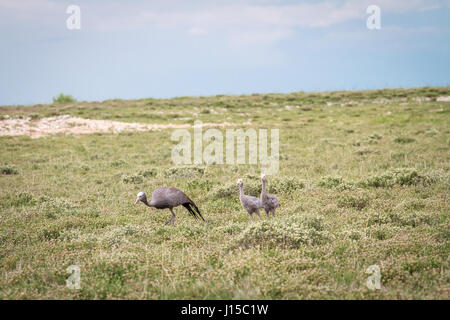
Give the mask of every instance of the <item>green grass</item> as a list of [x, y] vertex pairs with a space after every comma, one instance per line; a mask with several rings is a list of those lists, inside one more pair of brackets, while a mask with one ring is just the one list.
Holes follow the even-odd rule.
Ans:
[[[149, 123], [230, 122], [240, 124], [250, 120], [254, 128], [280, 128], [280, 173], [268, 177], [269, 191], [277, 194], [281, 204], [275, 217], [252, 223], [239, 203], [236, 179], [243, 178], [248, 194], [260, 193], [259, 167], [249, 165], [223, 165], [176, 167], [171, 161], [171, 129], [151, 132], [71, 136], [58, 135], [35, 139], [23, 136], [0, 138], [0, 298], [5, 299], [189, 299], [449, 299], [450, 212], [449, 208], [450, 168], [450, 102], [436, 102], [436, 97], [450, 95], [450, 87], [350, 92], [259, 94], [244, 96], [187, 97], [169, 99], [116, 100], [16, 107], [0, 107], [0, 116], [41, 118], [61, 114], [87, 118]], [[150, 192], [159, 186], [173, 186], [184, 190], [198, 205], [207, 221], [194, 220], [183, 207], [174, 209], [177, 215], [175, 227], [163, 225], [171, 213], [133, 204], [138, 191]], [[66, 268], [74, 263], [81, 267], [81, 290], [66, 289]], [[373, 264], [380, 266], [382, 290], [371, 291], [366, 286], [366, 269]], [[429, 97], [431, 101], [419, 102], [416, 97]]]

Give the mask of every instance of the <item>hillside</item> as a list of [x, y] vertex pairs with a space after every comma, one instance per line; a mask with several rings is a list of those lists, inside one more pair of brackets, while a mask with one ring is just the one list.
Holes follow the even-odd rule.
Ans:
[[[337, 92], [244, 95], [240, 96], [182, 97], [167, 99], [112, 100], [28, 106], [0, 106], [0, 259], [0, 299], [173, 299], [449, 299], [450, 209], [449, 202], [450, 176], [450, 87]], [[268, 177], [269, 192], [277, 195], [281, 205], [274, 217], [251, 221], [239, 202], [237, 179], [243, 179], [246, 193], [259, 196], [261, 165], [200, 165], [176, 166], [171, 159], [171, 150], [176, 144], [170, 136], [177, 127], [189, 130], [196, 119], [224, 133], [227, 128], [279, 129], [279, 173]], [[160, 186], [173, 186], [185, 191], [198, 205], [206, 221], [194, 220], [182, 206], [175, 209], [177, 219], [174, 227], [163, 225], [170, 216], [169, 210], [156, 210], [134, 203], [139, 191], [150, 192]], [[67, 269], [72, 264], [80, 267], [81, 289], [66, 288]], [[380, 266], [381, 290], [370, 290], [366, 285], [370, 265]], [[30, 127], [39, 125], [46, 130], [43, 134], [30, 134]], [[20, 135], [7, 134], [16, 130]], [[90, 130], [70, 130], [77, 127]]]

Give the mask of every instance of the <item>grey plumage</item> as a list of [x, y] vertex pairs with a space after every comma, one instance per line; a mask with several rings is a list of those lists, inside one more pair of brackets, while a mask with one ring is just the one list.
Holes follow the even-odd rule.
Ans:
[[266, 188], [266, 177], [264, 174], [261, 176], [262, 186], [262, 190], [260, 198], [262, 206], [262, 207], [265, 211], [268, 217], [270, 212], [274, 216], [276, 208], [281, 206], [278, 200], [275, 195], [274, 195], [267, 193]]
[[261, 207], [261, 202], [258, 198], [244, 194], [243, 186], [243, 182], [240, 178], [237, 182], [238, 187], [239, 185], [240, 191], [240, 201], [243, 207], [248, 213], [251, 219], [253, 220], [253, 213], [256, 213], [260, 218], [260, 213], [259, 211]]
[[172, 218], [167, 221], [166, 224], [170, 223], [174, 224], [175, 215], [173, 211], [173, 208], [181, 205], [186, 208], [191, 215], [196, 218], [200, 217], [204, 221], [205, 221], [198, 208], [194, 202], [185, 194], [180, 190], [176, 188], [169, 187], [157, 188], [152, 194], [151, 201], [152, 202], [148, 203], [146, 195], [144, 192], [139, 192], [137, 196], [136, 203], [141, 202], [150, 207], [153, 207], [157, 209], [169, 209], [172, 214]]

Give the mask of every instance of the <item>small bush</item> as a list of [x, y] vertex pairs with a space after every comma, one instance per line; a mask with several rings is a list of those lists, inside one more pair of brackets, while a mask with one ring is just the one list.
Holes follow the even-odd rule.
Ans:
[[[228, 198], [239, 195], [239, 188], [236, 183], [230, 182], [229, 184], [223, 185], [218, 186], [213, 189], [210, 194], [213, 198]], [[244, 182], [244, 194], [259, 197], [261, 192], [261, 184], [255, 181], [249, 180]]]
[[17, 175], [19, 173], [15, 166], [11, 165], [2, 165], [4, 166], [0, 166], [0, 173], [4, 175]]
[[212, 104], [215, 107], [229, 108], [233, 108], [233, 105], [226, 103], [223, 101], [217, 101]]
[[394, 223], [395, 223], [400, 226], [407, 226], [416, 227], [424, 224], [429, 225], [433, 224], [433, 219], [431, 214], [423, 212], [419, 212], [415, 211], [417, 212], [404, 212], [397, 214], [392, 217]]
[[415, 142], [415, 139], [407, 137], [398, 137], [394, 139], [394, 142], [402, 144], [405, 144]]
[[116, 160], [111, 162], [110, 165], [112, 167], [119, 167], [123, 166], [126, 162], [125, 161], [120, 159], [121, 160]]
[[157, 170], [153, 168], [150, 169], [142, 170], [137, 174], [144, 176], [142, 177], [153, 177], [157, 175]]
[[237, 185], [228, 183], [230, 184], [225, 185], [221, 185], [213, 189], [211, 193], [211, 197], [216, 198], [228, 198], [234, 195], [237, 195], [239, 191]]
[[34, 205], [35, 203], [35, 201], [33, 199], [33, 195], [27, 192], [20, 192], [17, 196], [17, 203], [19, 203], [23, 205]]
[[357, 241], [358, 240], [359, 240], [362, 238], [363, 232], [359, 231], [360, 230], [349, 229], [342, 231], [342, 234], [345, 239], [346, 238]]
[[374, 135], [373, 133], [370, 137], [369, 135], [369, 139], [374, 140], [379, 140], [383, 137], [382, 136], [376, 133]]
[[144, 179], [144, 178], [142, 175], [138, 174], [134, 175], [123, 175], [122, 177], [122, 181], [127, 184], [131, 183], [134, 184], [139, 184], [143, 183]]
[[423, 184], [428, 184], [432, 182], [432, 178], [419, 174], [415, 169], [403, 168], [400, 169], [395, 169], [387, 172], [381, 175], [377, 175], [370, 177], [365, 180], [360, 182], [359, 185], [366, 187], [391, 187], [397, 185], [409, 186]]
[[350, 208], [354, 208], [358, 210], [362, 210], [363, 209], [368, 205], [369, 201], [368, 197], [366, 195], [362, 194], [353, 194], [355, 195], [349, 194], [344, 194], [338, 201], [338, 205], [339, 207]]
[[62, 93], [60, 93], [59, 96], [55, 97], [53, 97], [53, 103], [69, 103], [76, 102], [76, 100], [73, 96], [69, 95], [66, 95]]
[[78, 206], [77, 204], [69, 200], [61, 198], [53, 198], [41, 197], [40, 202], [39, 211], [43, 213], [48, 218], [55, 218], [62, 215], [71, 215], [76, 214], [76, 209]]
[[244, 225], [242, 223], [232, 222], [230, 221], [220, 226], [216, 229], [219, 231], [224, 232], [231, 235], [239, 234], [244, 229]]
[[78, 239], [82, 236], [82, 232], [78, 229], [67, 229], [69, 230], [65, 230], [60, 233], [58, 239], [62, 240], [63, 241], [70, 242]]
[[299, 180], [294, 177], [277, 177], [272, 180], [268, 182], [268, 189], [267, 187], [268, 192], [278, 194], [283, 193], [287, 193], [302, 189], [305, 187], [305, 183]]
[[394, 160], [403, 160], [405, 158], [406, 154], [402, 152], [399, 152], [391, 154], [391, 158]]
[[369, 228], [367, 232], [369, 237], [374, 238], [378, 240], [386, 240], [391, 238], [397, 234], [400, 230], [400, 228], [396, 227], [389, 226], [383, 225], [377, 225], [370, 228]]
[[[277, 194], [293, 192], [297, 190], [305, 188], [305, 182], [291, 176], [268, 176], [267, 188], [267, 192]], [[244, 189], [252, 193], [251, 195], [257, 194], [259, 195], [262, 189], [262, 183], [259, 176], [252, 174], [246, 174], [244, 180]], [[246, 189], [246, 183], [249, 186]]]
[[105, 244], [111, 248], [122, 246], [121, 245], [129, 243], [129, 237], [131, 236], [148, 235], [146, 230], [143, 226], [128, 224], [121, 226], [115, 227], [107, 231], [99, 237], [100, 241]]
[[27, 192], [21, 192], [14, 195], [8, 196], [0, 205], [0, 206], [5, 207], [13, 207], [30, 206], [35, 205], [36, 201], [34, 200], [33, 195]]
[[345, 190], [349, 190], [354, 188], [352, 184], [348, 182], [347, 182], [340, 177], [335, 177], [328, 176], [321, 178], [321, 179], [317, 184], [318, 186], [330, 189], [335, 188], [339, 190], [340, 191]]
[[190, 190], [199, 189], [203, 191], [209, 192], [212, 188], [214, 184], [212, 181], [207, 180], [203, 181], [197, 180], [193, 180], [189, 182], [188, 183], [187, 189]]
[[164, 176], [167, 178], [192, 178], [196, 177], [201, 176], [204, 174], [204, 168], [195, 166], [191, 166], [187, 167], [175, 167], [169, 168], [164, 171]]
[[116, 248], [120, 246], [129, 242], [126, 238], [126, 234], [124, 230], [121, 228], [118, 228], [111, 230], [106, 233], [101, 237], [101, 241], [109, 247], [112, 248]]
[[270, 247], [277, 246], [292, 248], [297, 248], [303, 245], [315, 245], [324, 243], [329, 240], [328, 232], [324, 231], [324, 227], [322, 219], [316, 216], [292, 216], [288, 218], [277, 220], [264, 220], [263, 222], [249, 225], [240, 235], [237, 239], [237, 244], [242, 247], [259, 246], [263, 247], [266, 246]]
[[374, 225], [378, 225], [387, 224], [392, 222], [392, 218], [391, 217], [392, 213], [390, 212], [375, 212], [369, 217], [368, 222], [367, 221], [368, 226]]
[[355, 154], [356, 154], [361, 156], [366, 155], [374, 152], [371, 149], [367, 148], [362, 148], [360, 149], [356, 151], [355, 150]]
[[450, 185], [450, 172], [442, 170], [432, 170], [434, 171], [427, 172], [426, 179], [428, 183], [442, 183], [448, 185]]
[[344, 180], [340, 177], [333, 177], [327, 176], [327, 177], [320, 178], [322, 179], [318, 182], [318, 186], [319, 186], [327, 188], [333, 188], [338, 186], [344, 183]]
[[[381, 135], [374, 133], [376, 134], [370, 135], [367, 139], [367, 144], [371, 145], [376, 144], [378, 144], [382, 137]], [[369, 150], [364, 150], [367, 151]]]
[[406, 211], [415, 211], [424, 209], [426, 205], [425, 206], [425, 202], [418, 199], [414, 199], [414, 200], [407, 201], [403, 203], [402, 203], [396, 208], [398, 209], [399, 207]]
[[378, 212], [371, 215], [368, 221], [368, 225], [378, 225], [391, 224], [399, 226], [405, 226], [416, 227], [425, 224], [430, 225], [434, 222], [431, 214], [422, 212]]

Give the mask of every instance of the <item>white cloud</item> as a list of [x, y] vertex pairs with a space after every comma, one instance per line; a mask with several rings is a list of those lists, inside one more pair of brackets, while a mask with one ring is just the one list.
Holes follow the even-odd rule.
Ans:
[[207, 33], [207, 31], [201, 28], [197, 27], [193, 27], [188, 30], [188, 32], [189, 34], [195, 36], [199, 36], [206, 35]]
[[155, 9], [150, 6], [142, 7], [138, 14], [132, 13], [128, 16], [126, 11], [121, 11], [119, 15], [98, 16], [98, 26], [105, 31], [109, 30], [149, 28], [166, 29], [186, 29], [190, 35], [202, 35], [220, 32], [225, 34], [231, 43], [254, 43], [269, 44], [290, 36], [296, 28], [324, 28], [349, 21], [358, 19], [364, 21], [367, 17], [366, 8], [375, 2], [383, 12], [403, 13], [427, 9], [437, 9], [442, 5], [442, 1], [436, 0], [360, 0], [334, 1], [328, 0], [313, 3], [307, 2], [291, 5], [276, 5], [277, 1], [266, 1], [264, 5], [254, 5], [249, 2], [245, 5], [241, 2], [221, 2], [213, 4], [195, 6], [195, 9], [185, 8], [177, 10], [177, 6], [172, 4], [171, 8]]
[[269, 45], [280, 40], [288, 38], [292, 34], [293, 30], [287, 29], [276, 28], [274, 29], [261, 29], [247, 30], [239, 32], [232, 33], [230, 39], [231, 44], [235, 44], [248, 46], [255, 45]]
[[[169, 2], [170, 6], [164, 2], [140, 2], [132, 5], [127, 2], [110, 1], [102, 3], [87, 1], [80, 1], [84, 28], [92, 29], [106, 32], [114, 32], [124, 30], [146, 30], [155, 29], [159, 31], [171, 30], [182, 30], [192, 36], [219, 34], [224, 35], [230, 43], [237, 43], [270, 44], [289, 37], [297, 28], [324, 28], [353, 20], [363, 20], [367, 18], [366, 9], [368, 5], [375, 4], [381, 8], [381, 12], [406, 13], [412, 11], [439, 9], [445, 3], [441, 0], [351, 0], [341, 1], [325, 0], [316, 2], [301, 2], [297, 4], [289, 5], [280, 4], [279, 1], [259, 1], [257, 5], [249, 1], [245, 2], [239, 1], [194, 1], [191, 6], [187, 6], [182, 2], [173, 1]], [[54, 13], [57, 8], [58, 15], [52, 19], [59, 23], [66, 12], [61, 7], [61, 3], [49, 0], [0, 0], [0, 8], [4, 9], [13, 15], [28, 13], [27, 18], [31, 18], [29, 13], [46, 10]]]
[[7, 14], [10, 19], [18, 18], [16, 19], [28, 18], [32, 20], [30, 22], [44, 21], [43, 17], [47, 18], [48, 16], [57, 14], [58, 11], [65, 12], [65, 8], [69, 5], [66, 5], [50, 0], [0, 0], [0, 13]]
[[432, 4], [434, 5], [423, 7], [422, 7], [418, 10], [422, 12], [427, 11], [437, 10], [441, 8], [442, 6], [439, 4]]

